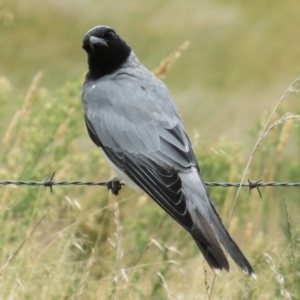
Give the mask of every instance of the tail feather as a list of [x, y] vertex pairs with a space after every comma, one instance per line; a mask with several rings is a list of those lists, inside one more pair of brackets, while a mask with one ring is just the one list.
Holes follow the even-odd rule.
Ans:
[[215, 247], [209, 246], [205, 243], [193, 236], [194, 239], [198, 247], [202, 253], [205, 259], [211, 268], [215, 270], [223, 270], [229, 271], [229, 264], [227, 259], [224, 253], [221, 248], [222, 247]]
[[250, 275], [255, 277], [255, 273], [254, 270], [242, 252], [238, 246], [231, 237], [226, 229], [215, 208], [211, 202], [212, 208], [209, 212], [210, 219], [220, 241], [232, 258], [241, 269], [246, 273]]
[[194, 221], [194, 228], [190, 231], [195, 241], [202, 253], [208, 263], [212, 267], [210, 268], [221, 270], [225, 269], [225, 270], [229, 271], [229, 264], [225, 254], [217, 237], [217, 234], [213, 227], [207, 219], [202, 217], [198, 210], [190, 210], [191, 214]]
[[201, 252], [202, 252], [209, 265], [214, 269], [225, 270], [229, 271], [229, 264], [221, 246], [221, 243], [239, 267], [246, 273], [254, 277], [256, 277], [255, 273], [252, 267], [237, 245], [230, 236], [222, 222], [212, 201], [201, 177], [197, 170], [195, 168], [191, 168], [188, 172], [179, 174], [182, 181], [182, 189], [186, 199], [187, 209], [193, 221], [193, 228], [189, 229], [189, 231], [192, 235]]

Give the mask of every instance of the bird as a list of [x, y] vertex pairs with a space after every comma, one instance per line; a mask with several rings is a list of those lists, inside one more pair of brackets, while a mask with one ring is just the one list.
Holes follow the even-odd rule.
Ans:
[[[230, 271], [229, 263], [223, 249], [225, 249], [242, 271], [256, 279], [255, 271], [236, 243], [229, 234], [220, 217], [202, 178], [201, 172], [192, 145], [172, 96], [165, 84], [143, 65], [139, 61], [131, 47], [120, 37], [116, 31], [108, 26], [100, 25], [91, 29], [85, 34], [82, 47], [87, 55], [88, 70], [86, 74], [82, 89], [82, 99], [85, 123], [91, 140], [100, 148], [118, 177], [113, 183], [122, 182], [144, 192], [151, 198], [190, 234], [210, 267], [215, 271]], [[116, 185], [112, 192], [118, 193], [120, 186]]]

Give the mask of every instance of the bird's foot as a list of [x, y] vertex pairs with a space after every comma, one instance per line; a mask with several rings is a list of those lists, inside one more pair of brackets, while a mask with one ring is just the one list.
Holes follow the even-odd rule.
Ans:
[[116, 195], [116, 197], [121, 189], [122, 184], [121, 183], [119, 178], [117, 177], [116, 177], [112, 178], [112, 179], [108, 181], [107, 186], [108, 190], [111, 190], [113, 195]]

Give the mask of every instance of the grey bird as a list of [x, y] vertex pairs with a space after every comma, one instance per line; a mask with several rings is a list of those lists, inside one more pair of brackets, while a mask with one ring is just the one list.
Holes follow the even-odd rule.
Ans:
[[83, 86], [82, 97], [86, 126], [91, 139], [97, 146], [101, 148], [120, 180], [131, 186], [137, 187], [145, 192], [191, 235], [211, 268], [215, 270], [229, 270], [229, 264], [221, 245], [221, 243], [236, 263], [246, 273], [255, 277], [254, 270], [237, 245], [230, 236], [223, 224], [201, 177], [200, 169], [189, 138], [187, 134], [177, 108], [167, 87], [145, 67], [141, 64], [135, 54], [127, 44], [112, 28], [105, 26], [97, 26], [88, 31], [84, 38], [82, 47], [87, 53], [89, 69]]

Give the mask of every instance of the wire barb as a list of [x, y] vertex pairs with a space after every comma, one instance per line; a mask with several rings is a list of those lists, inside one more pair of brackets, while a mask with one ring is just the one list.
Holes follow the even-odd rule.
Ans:
[[44, 189], [46, 190], [48, 186], [50, 189], [50, 193], [54, 192], [53, 191], [53, 183], [52, 181], [54, 177], [55, 173], [55, 170], [51, 175], [47, 176], [44, 180]]
[[249, 177], [248, 179], [249, 187], [249, 194], [250, 196], [251, 190], [256, 188], [261, 198], [262, 198], [262, 195], [258, 185], [261, 181], [262, 183], [262, 179], [258, 180], [253, 182], [254, 181], [250, 181]]

